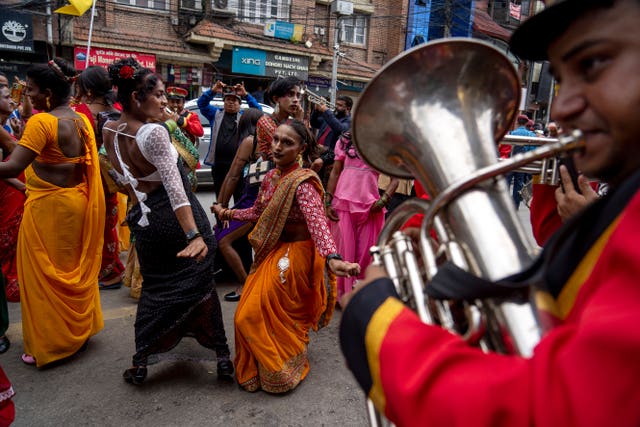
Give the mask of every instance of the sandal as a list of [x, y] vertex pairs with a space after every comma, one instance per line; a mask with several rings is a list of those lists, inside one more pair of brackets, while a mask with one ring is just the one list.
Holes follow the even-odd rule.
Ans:
[[21, 360], [27, 365], [35, 365], [36, 363], [36, 361], [34, 357], [25, 353], [24, 352], [21, 356]]
[[135, 385], [141, 385], [146, 378], [147, 374], [147, 370], [146, 366], [135, 366], [124, 371], [123, 376], [124, 379], [127, 383]]

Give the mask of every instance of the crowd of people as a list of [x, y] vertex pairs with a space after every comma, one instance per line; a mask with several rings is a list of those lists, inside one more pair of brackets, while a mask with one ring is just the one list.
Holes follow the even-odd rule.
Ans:
[[[383, 267], [372, 263], [369, 248], [376, 244], [399, 185], [404, 197], [430, 198], [421, 184], [382, 177], [362, 159], [350, 134], [352, 98], [338, 95], [335, 106], [314, 102], [310, 116], [303, 110], [303, 82], [294, 77], [275, 79], [259, 96], [276, 109], [269, 115], [241, 83], [230, 86], [218, 80], [198, 98], [198, 106], [212, 126], [207, 158], [199, 159], [197, 145], [205, 132], [196, 114], [183, 108], [187, 90], [166, 86], [158, 75], [132, 58], [119, 59], [107, 68], [92, 66], [79, 73], [62, 58], [28, 68], [22, 99], [13, 99], [6, 76], [0, 75], [0, 149], [0, 262], [0, 355], [9, 349], [7, 301], [21, 303], [24, 363], [40, 368], [66, 362], [86, 349], [90, 339], [104, 328], [99, 292], [135, 282], [137, 302], [134, 355], [122, 375], [125, 382], [139, 386], [146, 381], [150, 360], [170, 352], [185, 336], [215, 353], [218, 377], [234, 377], [244, 391], [289, 392], [308, 376], [310, 332], [328, 325], [336, 309], [342, 310], [339, 340], [349, 368], [378, 411], [397, 425], [509, 425], [638, 425], [635, 353], [640, 355], [640, 337], [635, 329], [640, 293], [634, 284], [638, 273], [639, 147], [640, 128], [634, 117], [640, 94], [635, 71], [640, 62], [639, 2], [635, 0], [558, 0], [525, 22], [514, 33], [509, 47], [521, 59], [550, 61], [559, 88], [552, 105], [552, 121], [541, 127], [523, 113], [517, 116], [511, 135], [556, 138], [564, 131], [582, 130], [584, 146], [570, 155], [573, 162], [560, 167], [560, 185], [532, 184], [531, 229], [542, 250], [529, 269], [487, 286], [531, 285], [544, 334], [531, 357], [486, 351], [442, 327], [424, 324], [405, 304]], [[214, 276], [217, 251], [239, 285], [223, 299], [237, 303], [232, 327], [225, 328]], [[197, 166], [201, 161], [211, 166], [215, 198], [210, 207], [216, 222], [213, 226], [195, 194]], [[471, 285], [481, 280], [461, 271], [454, 275], [437, 273], [428, 286]], [[0, 420], [12, 420], [11, 385], [0, 369]], [[530, 176], [516, 172], [507, 176], [516, 210]], [[126, 263], [121, 262], [122, 197], [126, 197], [126, 224], [132, 234]], [[507, 157], [535, 148], [519, 144], [513, 151], [497, 146], [496, 157]], [[420, 226], [421, 218], [413, 217], [404, 227]], [[231, 329], [235, 343], [233, 355], [227, 340]], [[222, 109], [211, 102], [216, 95], [223, 97]], [[251, 245], [247, 254], [237, 244]]]

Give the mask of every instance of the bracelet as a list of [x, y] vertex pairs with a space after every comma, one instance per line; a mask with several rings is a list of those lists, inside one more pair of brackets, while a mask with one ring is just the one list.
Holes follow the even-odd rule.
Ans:
[[233, 209], [229, 209], [225, 208], [221, 213], [221, 215], [220, 216], [223, 221], [229, 221], [233, 219], [233, 217], [235, 210]]
[[201, 233], [196, 229], [191, 229], [185, 233], [185, 238], [186, 236], [187, 243], [190, 243], [197, 238], [201, 236]]
[[328, 265], [330, 261], [335, 259], [336, 260], [342, 261], [343, 260], [342, 256], [338, 253], [333, 253], [326, 256], [326, 262]]

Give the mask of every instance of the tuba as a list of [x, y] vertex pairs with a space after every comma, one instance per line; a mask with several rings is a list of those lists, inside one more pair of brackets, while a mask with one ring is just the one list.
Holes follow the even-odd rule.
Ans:
[[[384, 266], [403, 301], [414, 310], [425, 323], [438, 325], [460, 334], [471, 343], [485, 350], [530, 357], [540, 338], [540, 330], [527, 287], [516, 296], [486, 296], [457, 301], [455, 296], [437, 300], [427, 295], [427, 286], [445, 260], [475, 276], [493, 282], [521, 271], [531, 264], [538, 251], [537, 246], [522, 226], [502, 175], [537, 161], [552, 157], [577, 146], [576, 137], [563, 137], [538, 149], [498, 162], [497, 145], [511, 127], [519, 105], [521, 85], [514, 66], [507, 57], [489, 44], [471, 39], [451, 38], [420, 45], [398, 56], [377, 73], [362, 94], [352, 116], [353, 138], [363, 160], [380, 172], [396, 177], [417, 179], [431, 197], [431, 201], [409, 200], [396, 208], [379, 236], [378, 245], [372, 249], [373, 262]], [[414, 213], [425, 213], [417, 246], [398, 229]], [[389, 425], [368, 399], [368, 414], [371, 425]], [[429, 236], [432, 229], [437, 239]]]

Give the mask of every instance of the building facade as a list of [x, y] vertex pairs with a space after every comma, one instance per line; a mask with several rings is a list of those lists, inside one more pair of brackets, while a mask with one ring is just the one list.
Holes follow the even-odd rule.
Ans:
[[[243, 81], [248, 91], [259, 93], [277, 76], [295, 75], [305, 81], [307, 89], [328, 97], [333, 75], [333, 61], [337, 59], [336, 81], [339, 94], [346, 94], [356, 98], [377, 70], [396, 55], [414, 45], [448, 35], [460, 35], [485, 39], [507, 53], [507, 42], [513, 28], [541, 7], [541, 0], [179, 0], [96, 0], [94, 15], [91, 9], [78, 16], [55, 13], [55, 9], [67, 3], [63, 0], [48, 2], [21, 0], [3, 0], [7, 5], [0, 10], [0, 19], [20, 18], [32, 38], [31, 47], [4, 48], [0, 39], [0, 72], [22, 74], [29, 63], [43, 62], [55, 54], [75, 62], [76, 68], [83, 69], [87, 63], [86, 51], [90, 41], [89, 64], [105, 65], [123, 56], [134, 56], [144, 65], [156, 70], [168, 84], [184, 87], [193, 99], [219, 79], [230, 85]], [[535, 108], [545, 101], [542, 92], [549, 91], [542, 64], [532, 67], [522, 64], [521, 73], [530, 95], [526, 103]]]

